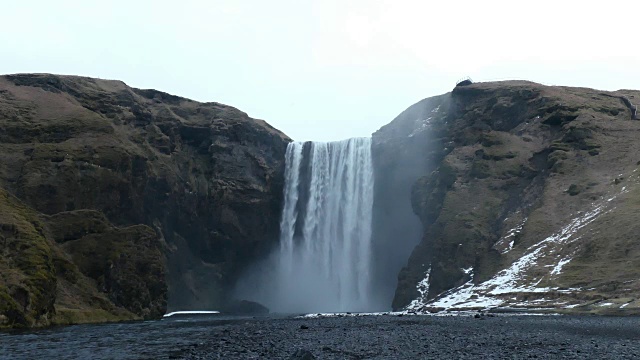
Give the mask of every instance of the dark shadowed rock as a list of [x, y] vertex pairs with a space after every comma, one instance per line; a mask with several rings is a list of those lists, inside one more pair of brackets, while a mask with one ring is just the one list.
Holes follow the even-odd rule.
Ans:
[[257, 302], [246, 300], [231, 300], [223, 309], [225, 313], [237, 315], [262, 315], [267, 314], [270, 312], [268, 308], [261, 304]]

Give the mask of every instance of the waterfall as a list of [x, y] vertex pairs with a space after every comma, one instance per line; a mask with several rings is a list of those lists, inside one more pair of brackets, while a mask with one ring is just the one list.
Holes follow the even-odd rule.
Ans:
[[286, 153], [284, 201], [281, 223], [280, 249], [277, 257], [275, 273], [271, 283], [273, 293], [270, 306], [273, 310], [291, 312], [315, 312], [366, 311], [370, 309], [371, 226], [373, 199], [373, 173], [370, 138], [354, 138], [336, 142], [293, 142], [289, 144]]

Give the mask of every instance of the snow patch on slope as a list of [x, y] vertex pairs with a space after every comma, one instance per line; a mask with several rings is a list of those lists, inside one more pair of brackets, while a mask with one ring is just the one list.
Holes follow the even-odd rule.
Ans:
[[427, 297], [429, 289], [429, 282], [430, 278], [431, 268], [429, 268], [425, 274], [425, 278], [418, 283], [417, 289], [420, 294], [418, 298], [413, 300], [407, 307], [407, 310], [416, 310], [420, 309], [423, 305], [421, 300]]
[[[428, 308], [488, 308], [507, 305], [514, 306], [531, 306], [541, 303], [554, 301], [542, 298], [530, 301], [518, 301], [516, 297], [509, 297], [509, 295], [527, 293], [546, 293], [552, 291], [566, 292], [557, 288], [545, 287], [538, 287], [544, 276], [539, 277], [537, 281], [529, 279], [532, 268], [539, 267], [539, 260], [546, 256], [552, 255], [558, 251], [567, 244], [580, 238], [576, 233], [599, 217], [604, 211], [606, 205], [600, 205], [594, 209], [575, 218], [571, 222], [556, 233], [529, 247], [520, 258], [515, 261], [507, 268], [500, 271], [492, 278], [477, 285], [473, 285], [473, 278], [472, 269], [461, 269], [467, 274], [471, 273], [471, 279], [462, 285], [446, 292], [432, 300], [428, 301], [421, 291], [420, 296], [409, 305], [407, 309], [416, 310]], [[553, 269], [548, 275], [559, 275], [566, 264], [572, 260], [566, 257], [560, 259], [556, 264], [552, 265]], [[508, 233], [506, 238], [520, 231], [526, 220], [525, 218], [522, 223]], [[428, 275], [417, 287], [428, 287]], [[611, 202], [616, 196], [606, 200], [605, 204]], [[570, 289], [576, 291], [581, 289]]]
[[562, 269], [564, 266], [565, 265], [571, 261], [571, 258], [566, 258], [559, 261], [551, 272], [550, 274], [553, 275], [558, 275], [561, 273]]
[[416, 120], [416, 124], [419, 124], [415, 130], [410, 134], [409, 133], [408, 137], [412, 137], [424, 131], [431, 125], [431, 121], [434, 117], [429, 117], [422, 120], [418, 119]]
[[[416, 128], [412, 131], [413, 132], [407, 136], [411, 138], [416, 135], [425, 131], [431, 125], [434, 115], [422, 119], [419, 118], [415, 120]], [[436, 114], [439, 112], [440, 106], [439, 104], [438, 106], [434, 108], [431, 112], [432, 114]]]
[[[503, 255], [504, 254], [512, 250], [514, 246], [515, 242], [515, 237], [520, 233], [521, 233], [524, 226], [528, 218], [525, 217], [516, 227], [508, 231], [506, 235], [501, 238], [493, 247], [502, 248], [500, 251]], [[504, 244], [508, 242], [507, 246]]]

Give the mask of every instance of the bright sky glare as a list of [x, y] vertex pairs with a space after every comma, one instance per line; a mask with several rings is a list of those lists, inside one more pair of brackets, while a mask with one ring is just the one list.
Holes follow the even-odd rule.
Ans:
[[604, 2], [557, 0], [520, 1], [318, 0], [214, 0], [150, 1], [22, 0], [4, 2], [0, 7], [0, 73], [41, 72], [78, 75], [121, 80], [134, 87], [156, 89], [201, 101], [216, 101], [237, 107], [253, 117], [263, 119], [296, 140], [336, 140], [357, 136], [367, 136], [389, 122], [404, 109], [423, 98], [450, 91], [458, 79], [468, 75], [475, 81], [523, 79], [554, 85], [582, 86], [608, 90], [640, 87], [640, 40], [637, 35], [640, 2], [615, 0]]

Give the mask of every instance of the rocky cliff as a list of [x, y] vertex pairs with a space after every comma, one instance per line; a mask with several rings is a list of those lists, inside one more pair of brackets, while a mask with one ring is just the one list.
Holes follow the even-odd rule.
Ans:
[[[634, 217], [640, 209], [639, 145], [640, 123], [636, 119], [635, 106], [640, 100], [640, 91], [609, 92], [580, 88], [542, 86], [534, 83], [515, 81], [458, 86], [451, 93], [418, 103], [376, 134], [378, 144], [388, 142], [399, 150], [410, 145], [418, 135], [429, 150], [408, 154], [402, 158], [419, 158], [425, 171], [412, 186], [410, 201], [423, 226], [422, 237], [399, 276], [393, 308], [423, 311], [500, 307], [551, 308], [557, 311], [603, 313], [634, 313], [639, 309], [640, 227]], [[394, 155], [378, 145], [383, 158]]]
[[263, 121], [253, 119], [237, 109], [217, 103], [200, 103], [153, 90], [134, 89], [121, 82], [78, 77], [40, 74], [1, 76], [0, 81], [0, 201], [3, 245], [0, 255], [0, 323], [35, 325], [56, 322], [76, 322], [119, 318], [156, 317], [168, 309], [219, 309], [229, 302], [228, 291], [246, 264], [263, 255], [278, 237], [285, 150], [289, 139]]

